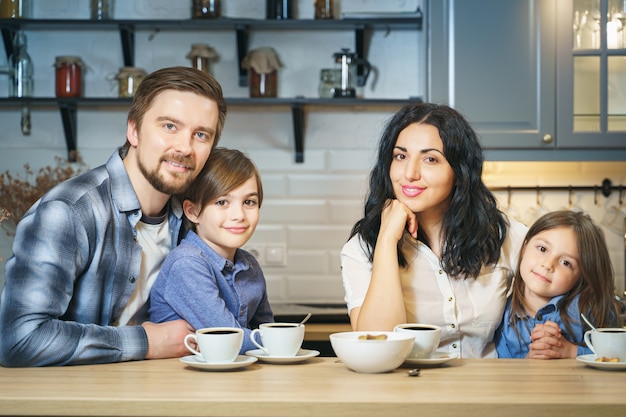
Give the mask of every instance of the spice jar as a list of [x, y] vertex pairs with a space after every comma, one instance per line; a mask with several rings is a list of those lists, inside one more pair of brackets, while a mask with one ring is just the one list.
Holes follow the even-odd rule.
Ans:
[[58, 56], [55, 61], [56, 73], [56, 97], [82, 97], [82, 75], [84, 64], [79, 56]]
[[193, 0], [192, 7], [192, 18], [202, 18], [215, 19], [220, 17], [221, 13], [221, 7], [220, 0]]
[[133, 97], [139, 85], [144, 78], [147, 74], [143, 69], [134, 67], [122, 67], [118, 73], [116, 78], [118, 79], [119, 85], [119, 98], [126, 98]]
[[249, 51], [242, 61], [242, 68], [248, 69], [249, 77], [249, 83], [250, 97], [277, 97], [277, 71], [282, 65], [278, 58], [276, 51], [272, 48], [268, 47], [264, 47]]
[[207, 45], [203, 44], [192, 44], [190, 52], [186, 56], [186, 58], [191, 60], [192, 67], [197, 69], [206, 73], [210, 73], [210, 67], [209, 63], [217, 58], [217, 54], [214, 49]]
[[315, 14], [315, 19], [333, 19], [333, 0], [314, 0]]

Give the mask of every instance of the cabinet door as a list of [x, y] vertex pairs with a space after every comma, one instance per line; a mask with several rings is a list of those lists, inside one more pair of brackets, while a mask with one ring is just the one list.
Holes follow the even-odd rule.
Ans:
[[576, 0], [558, 3], [558, 14], [561, 18], [557, 24], [558, 48], [558, 74], [557, 79], [559, 95], [557, 103], [559, 140], [558, 148], [567, 148], [626, 149], [626, 34], [624, 26], [626, 22], [626, 3], [622, 0]]
[[554, 148], [555, 122], [555, 0], [439, 0], [430, 2], [432, 52], [431, 57], [431, 101], [448, 103], [463, 113], [470, 121], [481, 137], [486, 149], [537, 148]]

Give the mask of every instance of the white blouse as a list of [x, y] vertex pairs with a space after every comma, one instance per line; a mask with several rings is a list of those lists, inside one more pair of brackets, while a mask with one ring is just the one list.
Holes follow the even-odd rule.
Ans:
[[[404, 300], [408, 322], [435, 324], [442, 328], [439, 351], [454, 353], [466, 358], [478, 358], [497, 357], [493, 339], [495, 331], [502, 319], [508, 293], [510, 289], [522, 245], [527, 229], [525, 225], [511, 219], [507, 237], [501, 249], [501, 255], [496, 265], [485, 265], [476, 279], [452, 278], [444, 272], [436, 255], [424, 244], [411, 238], [413, 242], [405, 252], [409, 265], [400, 271]], [[363, 304], [371, 280], [372, 265], [364, 249], [365, 245], [358, 236], [354, 236], [344, 246], [341, 252], [342, 277], [348, 311]]]

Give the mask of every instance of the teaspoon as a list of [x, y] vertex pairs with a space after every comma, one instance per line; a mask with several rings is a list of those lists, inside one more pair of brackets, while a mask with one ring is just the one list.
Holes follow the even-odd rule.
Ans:
[[304, 319], [299, 323], [299, 326], [301, 326], [305, 324], [309, 319], [312, 315], [311, 313], [308, 313]]
[[582, 318], [586, 323], [592, 330], [597, 332], [598, 331], [591, 323], [582, 312], [581, 314], [580, 314]]

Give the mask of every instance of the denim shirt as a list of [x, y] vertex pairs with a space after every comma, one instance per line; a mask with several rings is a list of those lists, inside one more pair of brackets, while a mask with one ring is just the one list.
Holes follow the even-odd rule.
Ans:
[[508, 300], [503, 320], [500, 327], [496, 332], [495, 341], [497, 352], [499, 358], [525, 358], [529, 351], [530, 339], [530, 335], [535, 325], [544, 323], [549, 320], [558, 324], [562, 332], [562, 336], [570, 342], [577, 345], [577, 355], [589, 354], [593, 352], [584, 345], [583, 339], [585, 330], [580, 320], [579, 308], [578, 306], [579, 296], [575, 297], [570, 304], [567, 311], [569, 317], [573, 318], [571, 326], [574, 333], [570, 335], [567, 331], [560, 316], [560, 302], [564, 296], [560, 295], [551, 299], [549, 303], [537, 311], [537, 314], [533, 317], [518, 317], [517, 327], [519, 332], [519, 336], [509, 322], [511, 311], [511, 299]]
[[[13, 245], [13, 256], [6, 261], [5, 284], [0, 303], [0, 364], [7, 366], [31, 366], [105, 363], [144, 359], [148, 349], [147, 335], [140, 325], [116, 327], [112, 325], [119, 316], [133, 291], [140, 272], [142, 248], [136, 241], [135, 226], [142, 216], [139, 203], [118, 150], [109, 159], [106, 164], [56, 186], [32, 206], [18, 225]], [[176, 244], [182, 221], [182, 209], [176, 200], [170, 199], [169, 220], [172, 247]]]
[[236, 327], [244, 329], [244, 339], [240, 354], [257, 348], [249, 339], [251, 331], [262, 323], [275, 321], [267, 296], [266, 283], [262, 270], [255, 258], [245, 250], [237, 249], [234, 259], [234, 264], [217, 253], [194, 232], [190, 231], [175, 249], [168, 255], [152, 288], [150, 296], [150, 320], [156, 323], [179, 319], [183, 319], [196, 329], [208, 327]]

